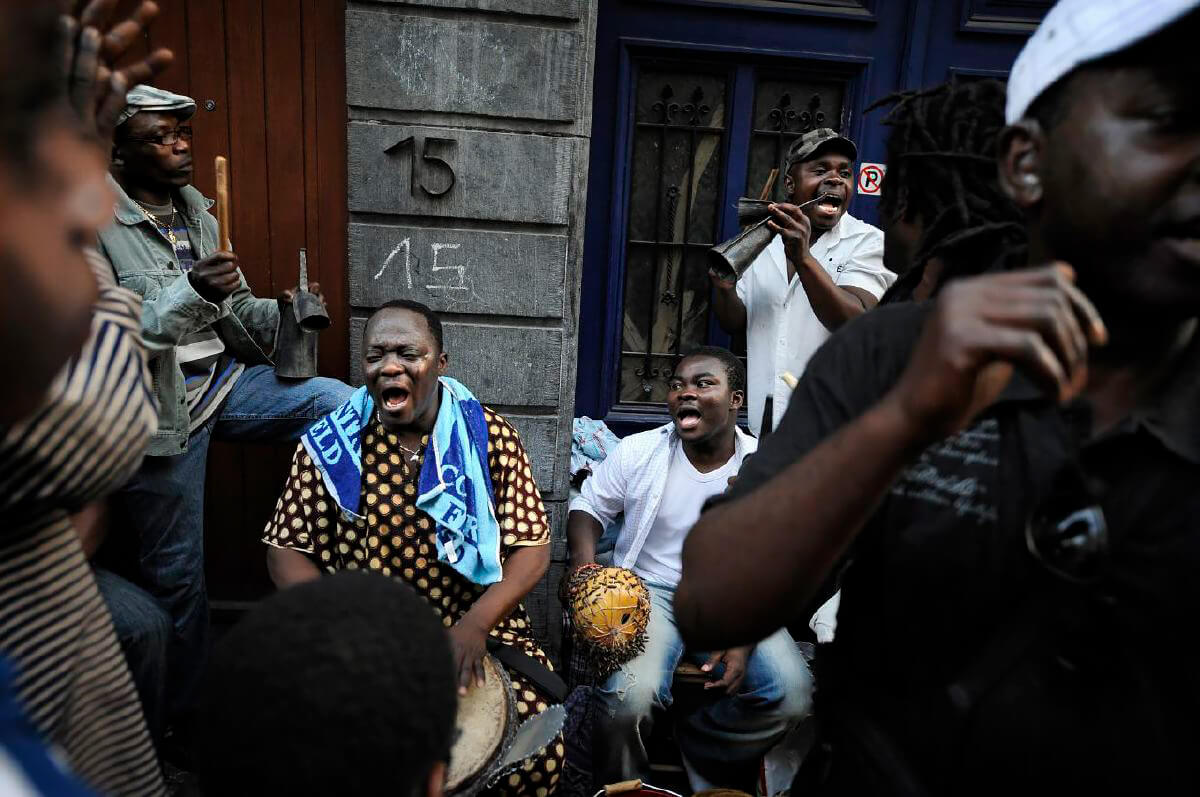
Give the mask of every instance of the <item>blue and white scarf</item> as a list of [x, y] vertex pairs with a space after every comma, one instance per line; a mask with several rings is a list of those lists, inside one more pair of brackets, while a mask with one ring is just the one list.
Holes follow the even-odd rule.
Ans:
[[[488, 427], [481, 405], [466, 387], [450, 377], [440, 377], [441, 404], [419, 477], [416, 506], [435, 520], [439, 559], [475, 584], [487, 585], [501, 581], [500, 533], [487, 458]], [[362, 479], [361, 446], [362, 430], [372, 421], [375, 406], [365, 386], [360, 388], [341, 406], [311, 426], [301, 441], [316, 466], [326, 487], [345, 516], [351, 520], [363, 519], [359, 512]]]

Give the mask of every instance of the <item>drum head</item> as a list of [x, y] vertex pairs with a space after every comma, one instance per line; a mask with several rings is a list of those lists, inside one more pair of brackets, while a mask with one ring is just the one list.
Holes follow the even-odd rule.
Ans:
[[485, 683], [481, 686], [472, 684], [466, 695], [459, 697], [456, 721], [455, 741], [451, 751], [446, 789], [449, 794], [469, 794], [472, 787], [506, 747], [507, 740], [515, 731], [515, 699], [507, 674], [494, 658], [489, 655], [484, 657]]

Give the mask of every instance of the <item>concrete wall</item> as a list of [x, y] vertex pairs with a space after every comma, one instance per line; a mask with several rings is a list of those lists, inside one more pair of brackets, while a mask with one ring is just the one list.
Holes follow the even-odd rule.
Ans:
[[560, 618], [555, 590], [565, 557], [565, 508], [576, 371], [577, 329], [597, 4], [595, 0], [351, 0], [346, 11], [348, 184], [352, 378], [361, 382], [359, 358], [362, 324], [372, 308], [392, 298], [415, 298], [443, 314], [452, 373], [516, 425], [534, 462], [537, 478], [554, 525], [553, 567], [526, 603], [540, 636], [557, 650]]

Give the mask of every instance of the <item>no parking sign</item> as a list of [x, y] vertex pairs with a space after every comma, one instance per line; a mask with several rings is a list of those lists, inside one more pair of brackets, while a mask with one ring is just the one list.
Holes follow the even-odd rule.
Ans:
[[861, 163], [859, 170], [857, 189], [859, 194], [871, 196], [880, 196], [881, 188], [886, 170], [886, 165], [878, 163]]

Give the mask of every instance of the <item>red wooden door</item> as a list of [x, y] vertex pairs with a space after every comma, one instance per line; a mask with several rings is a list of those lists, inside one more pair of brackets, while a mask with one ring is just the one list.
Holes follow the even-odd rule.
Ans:
[[[348, 317], [346, 263], [346, 201], [344, 3], [339, 0], [165, 0], [147, 46], [169, 46], [176, 52], [175, 65], [156, 82], [164, 88], [194, 97], [199, 107], [194, 122], [195, 186], [207, 196], [215, 196], [212, 163], [218, 153], [229, 156], [231, 173], [232, 239], [248, 283], [257, 296], [273, 296], [297, 282], [299, 249], [307, 248], [310, 280], [320, 281], [334, 323], [320, 338], [320, 374], [344, 378], [348, 376]], [[214, 444], [209, 457], [206, 502], [206, 554], [209, 589], [215, 608], [259, 597], [270, 589], [259, 539], [282, 485], [294, 445]]]

